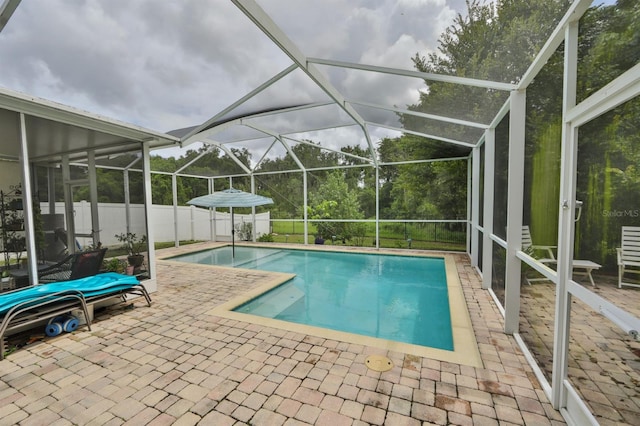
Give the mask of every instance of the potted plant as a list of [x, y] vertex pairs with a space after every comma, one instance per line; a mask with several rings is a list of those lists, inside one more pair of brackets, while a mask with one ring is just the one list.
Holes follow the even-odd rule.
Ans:
[[133, 266], [137, 268], [141, 266], [144, 260], [144, 256], [140, 253], [146, 249], [146, 243], [147, 239], [145, 234], [139, 237], [134, 233], [128, 232], [128, 233], [115, 234], [116, 239], [122, 243], [123, 243], [122, 247], [128, 254], [127, 260], [131, 266]]
[[1, 274], [1, 281], [4, 283], [6, 283], [10, 281], [11, 276], [9, 271], [8, 268], [3, 270]]
[[102, 270], [109, 272], [114, 272], [118, 273], [123, 274], [127, 271], [127, 268], [134, 268], [128, 264], [124, 259], [120, 259], [116, 257], [112, 258], [103, 260]]
[[6, 246], [5, 244], [6, 250], [15, 253], [16, 262], [19, 266], [22, 255], [26, 250], [26, 242], [25, 237], [15, 232], [11, 232], [7, 234]]
[[23, 226], [23, 220], [21, 216], [17, 212], [11, 211], [13, 212], [8, 213], [6, 219], [6, 227], [7, 231], [18, 231], [22, 230]]

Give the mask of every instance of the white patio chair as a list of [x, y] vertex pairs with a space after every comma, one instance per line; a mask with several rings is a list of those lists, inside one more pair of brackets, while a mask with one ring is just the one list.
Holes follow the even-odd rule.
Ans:
[[[544, 264], [555, 264], [557, 261], [553, 250], [558, 248], [556, 246], [538, 245], [534, 245], [531, 236], [528, 224], [522, 227], [522, 249], [531, 251], [533, 256], [540, 262]], [[572, 262], [574, 276], [577, 275], [587, 277], [593, 287], [596, 287], [591, 271], [598, 270], [601, 266], [601, 265], [588, 260], [574, 259]], [[538, 281], [546, 281], [546, 278], [532, 278], [524, 277], [529, 285], [533, 282]], [[545, 257], [539, 258], [534, 254], [543, 252]]]
[[[522, 239], [521, 244], [522, 250], [529, 253], [533, 257], [543, 264], [554, 264], [556, 260], [553, 250], [557, 247], [553, 246], [542, 246], [534, 245], [528, 225], [522, 225]], [[528, 285], [531, 285], [531, 282], [548, 281], [547, 278], [531, 278], [525, 275], [525, 279]], [[543, 254], [543, 258], [539, 258], [536, 254], [542, 252]]]
[[[523, 251], [533, 251], [533, 255], [539, 262], [544, 263], [555, 263], [556, 259], [553, 250], [558, 248], [556, 246], [538, 245], [534, 245], [532, 239], [529, 227], [527, 224], [522, 227], [522, 240], [521, 244]], [[536, 252], [540, 252], [544, 253], [543, 258], [539, 258], [534, 255]]]
[[[640, 287], [640, 227], [622, 226], [622, 240], [621, 247], [617, 249], [617, 258], [619, 273], [618, 287], [622, 289], [622, 286]], [[628, 282], [629, 275], [634, 275], [638, 277], [633, 282]]]

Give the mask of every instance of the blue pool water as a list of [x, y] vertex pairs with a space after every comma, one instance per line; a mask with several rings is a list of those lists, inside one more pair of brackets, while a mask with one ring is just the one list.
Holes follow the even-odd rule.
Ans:
[[174, 257], [173, 260], [212, 265], [228, 266], [297, 274], [295, 278], [236, 308], [235, 311], [292, 322], [453, 351], [453, 344], [444, 258], [435, 258], [302, 250], [288, 250], [248, 247], [236, 247], [234, 260], [231, 255], [231, 247], [223, 247]]

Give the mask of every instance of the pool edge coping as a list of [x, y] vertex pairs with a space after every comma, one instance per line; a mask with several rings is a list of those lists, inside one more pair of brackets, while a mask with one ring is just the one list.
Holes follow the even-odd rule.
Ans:
[[[351, 333], [295, 323], [232, 311], [237, 307], [274, 288], [293, 278], [296, 274], [291, 274], [259, 270], [270, 278], [266, 282], [235, 297], [209, 310], [204, 314], [299, 333], [387, 350], [401, 352], [417, 356], [479, 368], [484, 368], [456, 265], [456, 261], [453, 254], [441, 253], [410, 253], [403, 256], [418, 257], [443, 258], [445, 263], [454, 350], [451, 351]], [[379, 251], [373, 252], [364, 250], [360, 251], [353, 250], [330, 250], [340, 252], [372, 254], [404, 255], [399, 253]], [[220, 268], [238, 271], [256, 271], [251, 269], [213, 265], [193, 264], [203, 267]], [[179, 262], [166, 258], [158, 260], [170, 262]], [[271, 248], [270, 246], [251, 245], [251, 247], [260, 247]]]

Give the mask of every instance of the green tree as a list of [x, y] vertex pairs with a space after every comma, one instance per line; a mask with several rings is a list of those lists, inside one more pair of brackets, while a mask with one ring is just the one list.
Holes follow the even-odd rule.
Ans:
[[[381, 217], [387, 219], [461, 219], [466, 217], [467, 168], [466, 160], [441, 162], [401, 164], [383, 167], [380, 174], [382, 182], [380, 193]], [[441, 158], [464, 157], [468, 156], [468, 148], [443, 143], [412, 135], [404, 135], [394, 139], [385, 139], [380, 142], [380, 156], [382, 162], [393, 162], [421, 158]]]
[[[297, 163], [291, 155], [288, 153], [281, 158], [267, 158], [260, 165], [257, 172], [266, 172], [283, 171], [281, 173], [256, 176], [256, 181], [260, 189], [260, 194], [270, 197], [274, 200], [274, 204], [270, 210], [274, 218], [303, 218], [304, 194], [303, 173]], [[334, 167], [340, 161], [340, 154], [322, 149], [319, 144], [311, 141], [305, 141], [309, 143], [300, 143], [292, 145], [291, 150], [296, 157], [303, 165], [307, 169], [326, 167]], [[313, 170], [307, 173], [307, 186], [308, 194], [314, 193], [317, 189], [326, 179], [328, 171], [324, 170]]]
[[[602, 263], [607, 268], [614, 268], [616, 260], [614, 248], [620, 237], [620, 226], [633, 224], [634, 201], [640, 198], [640, 183], [636, 168], [640, 162], [639, 133], [640, 101], [634, 99], [583, 126], [579, 130], [577, 198], [585, 202], [581, 217], [576, 226], [575, 255]], [[534, 240], [540, 244], [555, 244], [557, 233], [558, 201], [560, 172], [563, 45], [548, 61], [527, 92], [526, 173], [525, 199], [529, 204], [525, 206], [525, 223], [531, 223]], [[623, 0], [611, 6], [590, 8], [580, 21], [577, 99], [582, 101], [640, 61], [640, 2]], [[612, 211], [618, 212], [619, 216], [605, 214]]]
[[[348, 186], [341, 171], [337, 170], [328, 174], [326, 181], [318, 187], [317, 191], [309, 195], [310, 200], [309, 211], [309, 217], [312, 219], [362, 219], [363, 215], [360, 208], [356, 193], [349, 190]], [[316, 224], [319, 234], [325, 237], [335, 236], [339, 239], [346, 241], [351, 239], [359, 233], [359, 229], [354, 223], [344, 222], [317, 222]]]
[[[162, 205], [173, 205], [173, 189], [171, 177], [170, 175], [158, 174], [152, 174], [151, 178], [152, 188], [152, 200], [153, 204]], [[184, 197], [184, 189], [181, 184], [177, 181], [177, 191], [179, 197]]]

